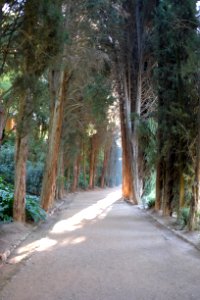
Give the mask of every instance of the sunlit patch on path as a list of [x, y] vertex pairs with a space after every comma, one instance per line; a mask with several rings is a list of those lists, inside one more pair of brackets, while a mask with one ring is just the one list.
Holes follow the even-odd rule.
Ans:
[[117, 191], [109, 193], [105, 198], [104, 198], [100, 200], [96, 203], [82, 210], [78, 213], [71, 217], [65, 220], [62, 220], [57, 223], [56, 223], [51, 232], [51, 233], [55, 233], [57, 234], [69, 231], [73, 231], [82, 227], [85, 221], [93, 220], [97, 218], [100, 219], [105, 218], [112, 206], [116, 201], [120, 199], [121, 195], [121, 191]]
[[[10, 264], [16, 264], [27, 258], [31, 253], [38, 252], [49, 251], [57, 245], [65, 246], [70, 245], [76, 245], [86, 241], [86, 236], [78, 236], [66, 235], [60, 239], [55, 236], [56, 235], [73, 232], [81, 228], [89, 222], [93, 221], [97, 221], [105, 218], [111, 209], [113, 204], [121, 198], [121, 189], [116, 190], [112, 190], [105, 197], [101, 199], [96, 202], [93, 200], [93, 204], [82, 210], [70, 217], [62, 219], [56, 223], [50, 231], [48, 236], [38, 239], [19, 248], [16, 253], [9, 261]], [[85, 194], [86, 195], [91, 195], [93, 192]]]
[[77, 193], [73, 202], [68, 205], [61, 212], [50, 219], [51, 223], [44, 223], [44, 230], [36, 232], [16, 250], [12, 258], [12, 265], [8, 265], [16, 274], [5, 285], [0, 294], [0, 299], [11, 300], [33, 300], [41, 299], [46, 300], [65, 299], [82, 300], [167, 300], [171, 299], [178, 300], [199, 300], [199, 291], [200, 258], [199, 253], [189, 245], [178, 239], [170, 232], [159, 227], [140, 210], [135, 206], [131, 206], [123, 201], [117, 201], [122, 197], [119, 189], [108, 189]]

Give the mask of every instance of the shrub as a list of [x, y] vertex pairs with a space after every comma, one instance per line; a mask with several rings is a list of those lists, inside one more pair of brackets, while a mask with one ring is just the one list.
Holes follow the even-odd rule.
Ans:
[[[44, 167], [44, 162], [40, 161], [33, 162], [29, 160], [28, 159], [27, 166], [27, 172], [26, 187], [27, 193], [28, 193], [39, 196], [40, 194], [42, 182]], [[1, 148], [0, 155], [0, 174], [7, 183], [14, 184], [14, 155], [15, 151], [14, 146], [9, 143], [5, 143]]]
[[180, 209], [178, 219], [178, 223], [180, 224], [181, 228], [182, 229], [187, 226], [189, 219], [189, 215], [190, 211], [189, 207], [184, 207]]
[[155, 172], [152, 172], [149, 177], [146, 178], [144, 186], [144, 191], [142, 197], [142, 203], [144, 207], [146, 207], [151, 208], [155, 206], [155, 186], [156, 176]]
[[36, 223], [40, 221], [41, 220], [45, 220], [46, 218], [46, 212], [41, 208], [39, 200], [39, 197], [28, 195], [27, 194], [26, 201], [26, 214], [27, 220], [30, 220], [35, 222]]
[[7, 144], [3, 144], [5, 145], [1, 146], [0, 155], [0, 173], [6, 182], [8, 182], [12, 184], [14, 183], [14, 154], [15, 152], [14, 145]]
[[84, 174], [81, 172], [79, 176], [79, 183], [78, 185], [81, 189], [86, 190], [88, 188], [89, 182], [89, 176], [90, 175], [86, 174], [86, 178], [84, 178]]
[[[11, 222], [13, 219], [13, 209], [14, 193], [13, 186], [10, 185], [4, 182], [2, 178], [0, 176], [0, 222]], [[37, 222], [46, 218], [46, 214], [45, 212], [40, 206], [39, 198], [35, 196], [27, 195], [26, 198], [26, 216], [27, 220], [35, 222]]]
[[42, 182], [43, 176], [44, 167], [44, 163], [40, 162], [33, 163], [29, 161], [28, 160], [27, 167], [27, 171], [26, 188], [28, 193], [36, 195], [40, 195]]
[[151, 198], [147, 201], [147, 205], [150, 210], [152, 208], [155, 207], [155, 198]]
[[2, 178], [0, 176], [0, 221], [7, 222], [8, 222], [12, 221], [12, 217], [13, 203], [14, 195], [12, 187], [10, 185], [6, 185]]

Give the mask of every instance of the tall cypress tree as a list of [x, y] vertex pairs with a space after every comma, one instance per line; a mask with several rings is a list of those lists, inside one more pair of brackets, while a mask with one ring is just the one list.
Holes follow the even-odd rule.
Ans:
[[197, 38], [197, 22], [195, 14], [196, 10], [196, 1], [186, 0], [188, 1], [179, 1], [165, 0], [159, 2], [156, 16], [157, 36], [157, 42], [156, 55], [158, 63], [158, 144], [159, 157], [157, 167], [157, 185], [156, 206], [158, 210], [161, 206], [162, 202], [163, 215], [171, 215], [175, 206], [179, 206], [183, 204], [184, 184], [188, 183], [183, 179], [185, 175], [189, 175], [189, 170], [192, 163], [192, 158], [188, 149], [193, 137], [191, 133], [195, 125], [195, 117], [190, 113], [194, 113], [195, 103], [194, 95], [191, 91], [194, 86], [195, 63], [194, 65], [195, 56], [194, 54], [197, 50], [196, 40]]
[[25, 205], [26, 183], [26, 164], [28, 152], [28, 140], [34, 104], [33, 99], [33, 94], [39, 78], [60, 49], [60, 44], [61, 5], [61, 1], [41, 0], [30, 0], [25, 2], [24, 9], [21, 13], [21, 25], [20, 29], [16, 35], [17, 54], [15, 62], [19, 75], [15, 83], [16, 90], [19, 96], [17, 127], [16, 142], [16, 154], [15, 177], [14, 209], [13, 212], [14, 220], [19, 221], [24, 221], [25, 217]]

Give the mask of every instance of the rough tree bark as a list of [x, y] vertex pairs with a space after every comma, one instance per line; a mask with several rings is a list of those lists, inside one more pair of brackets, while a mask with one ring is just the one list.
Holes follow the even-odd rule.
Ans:
[[[157, 151], [158, 155], [157, 156], [156, 175], [156, 191], [155, 206], [155, 210], [157, 211], [161, 210], [163, 201], [163, 196], [164, 178], [164, 165], [162, 152], [163, 144], [163, 137], [161, 128], [161, 121], [159, 121], [158, 124], [158, 131], [157, 138], [158, 144]], [[162, 105], [161, 101], [163, 100], [159, 98], [159, 104]], [[159, 113], [159, 118], [161, 118], [161, 113]]]
[[133, 52], [134, 58], [133, 62], [132, 75], [131, 73], [133, 79], [131, 84], [133, 85], [132, 88], [131, 103], [132, 101], [131, 109], [131, 113], [135, 115], [135, 117], [132, 122], [133, 140], [134, 167], [134, 173], [135, 183], [137, 196], [138, 198], [140, 193], [139, 170], [139, 146], [138, 125], [139, 119], [141, 112], [142, 88], [142, 80], [141, 75], [142, 77], [143, 55], [143, 37], [142, 18], [141, 13], [142, 5], [142, 0], [137, 0], [135, 6], [135, 27], [134, 34], [135, 36], [134, 41]]
[[94, 188], [95, 184], [95, 179], [96, 173], [95, 175], [96, 170], [97, 156], [98, 153], [97, 148], [96, 141], [97, 143], [97, 135], [95, 134], [91, 137], [91, 141], [90, 156], [90, 162], [89, 179], [89, 188], [92, 189]]
[[3, 107], [1, 105], [0, 108], [0, 146], [1, 146], [3, 139], [5, 127], [6, 125], [7, 115]]
[[179, 208], [183, 208], [185, 203], [185, 198], [184, 200], [185, 192], [185, 183], [183, 174], [181, 171], [180, 178], [180, 182], [179, 197]]
[[[190, 205], [190, 211], [188, 224], [188, 228], [190, 231], [195, 230], [197, 225], [198, 217], [197, 213], [200, 212], [200, 104], [199, 102], [198, 113], [198, 133], [196, 149], [196, 163], [195, 174], [195, 178], [193, 186], [193, 194]], [[199, 81], [200, 83], [200, 79], [199, 77]], [[199, 91], [200, 93], [200, 89], [199, 87]]]
[[85, 145], [86, 144], [82, 143], [82, 167], [83, 175], [84, 183], [84, 187], [88, 186], [87, 185], [87, 178], [86, 173], [87, 175], [86, 164], [86, 152]]
[[17, 123], [16, 143], [15, 166], [15, 177], [14, 196], [13, 213], [13, 217], [14, 221], [25, 222], [26, 189], [26, 166], [28, 151], [28, 146], [29, 126], [27, 118], [27, 114], [30, 108], [31, 99], [30, 91], [26, 91], [28, 92], [21, 98], [19, 105], [19, 111]]
[[110, 144], [108, 148], [107, 146], [104, 150], [104, 157], [102, 169], [101, 179], [101, 183], [100, 184], [101, 188], [104, 188], [105, 186], [105, 178], [108, 166], [108, 163], [110, 155], [111, 149], [111, 148]]
[[141, 114], [142, 92], [142, 77], [144, 61], [144, 39], [145, 28], [147, 20], [144, 18], [147, 18], [144, 5], [142, 0], [130, 1], [132, 0], [127, 0], [125, 6], [130, 15], [127, 19], [127, 28], [125, 32], [126, 41], [125, 50], [126, 55], [125, 58], [125, 73], [126, 77], [125, 92], [130, 102], [131, 128], [132, 141], [133, 157], [133, 161], [134, 183], [136, 196], [139, 200], [140, 191], [142, 190], [143, 182], [141, 175], [142, 173], [142, 166], [140, 158], [139, 138], [138, 129], [139, 119]]
[[63, 146], [61, 144], [60, 151], [58, 161], [58, 170], [56, 186], [56, 200], [61, 199], [63, 198], [64, 194], [64, 173], [65, 169], [64, 160]]
[[75, 158], [73, 170], [73, 179], [72, 188], [72, 192], [75, 192], [77, 189], [79, 180], [80, 168], [81, 156], [79, 153], [76, 158]]
[[128, 69], [125, 68], [126, 64], [123, 57], [121, 60], [121, 54], [116, 51], [115, 55], [116, 63], [115, 61], [116, 75], [115, 73], [116, 79], [116, 88], [119, 100], [120, 123], [121, 129], [122, 154], [122, 195], [124, 199], [129, 201], [134, 204], [138, 204], [138, 199], [135, 187], [134, 172], [133, 167], [134, 161], [133, 157], [132, 140], [132, 135], [130, 115], [130, 103], [129, 90], [130, 86], [128, 84], [127, 79], [130, 73], [127, 74]]
[[54, 202], [55, 196], [56, 185], [57, 167], [57, 162], [58, 158], [61, 139], [61, 135], [63, 118], [63, 107], [64, 101], [66, 97], [67, 87], [70, 77], [67, 71], [63, 69], [60, 73], [59, 83], [58, 84], [59, 90], [57, 98], [55, 102], [54, 109], [52, 115], [52, 121], [50, 121], [50, 129], [48, 145], [48, 150], [44, 175], [42, 186], [41, 197], [41, 203], [44, 210], [48, 211], [52, 206]]
[[133, 164], [133, 155], [132, 150], [131, 139], [128, 126], [127, 123], [127, 116], [124, 105], [124, 100], [121, 96], [120, 101], [120, 115], [121, 129], [122, 151], [122, 177], [123, 175], [122, 182], [122, 194], [125, 199], [133, 203], [133, 204], [137, 204], [138, 202], [137, 195], [135, 190], [134, 181], [134, 176], [132, 164]]
[[169, 152], [166, 159], [166, 163], [164, 181], [164, 187], [163, 206], [163, 216], [172, 216], [173, 208], [172, 209], [173, 194], [174, 180], [174, 176], [173, 169], [175, 161], [174, 160], [174, 154], [172, 149], [170, 148]]
[[155, 210], [157, 211], [161, 210], [162, 201], [162, 197], [163, 193], [162, 194], [163, 188], [163, 175], [162, 164], [162, 160], [160, 159], [158, 159], [156, 170], [156, 191], [155, 206]]

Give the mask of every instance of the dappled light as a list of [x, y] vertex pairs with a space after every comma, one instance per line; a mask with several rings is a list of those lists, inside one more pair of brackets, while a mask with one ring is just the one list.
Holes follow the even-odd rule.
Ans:
[[86, 237], [85, 236], [75, 237], [71, 236], [73, 237], [65, 238], [61, 241], [47, 237], [37, 240], [29, 244], [19, 248], [16, 252], [16, 255], [10, 259], [9, 258], [9, 263], [12, 264], [16, 264], [29, 257], [31, 253], [37, 252], [50, 251], [51, 251], [53, 247], [57, 245], [61, 246], [76, 245], [82, 243], [86, 241]]
[[108, 211], [112, 204], [119, 200], [121, 196], [121, 192], [120, 191], [116, 191], [110, 193], [104, 198], [100, 200], [96, 203], [81, 211], [68, 219], [59, 221], [59, 222], [55, 224], [51, 232], [51, 233], [55, 233], [57, 234], [66, 232], [70, 232], [78, 229], [82, 227], [85, 221], [90, 221], [95, 219], [98, 218], [102, 219], [103, 218], [107, 215]]
[[39, 240], [34, 241], [34, 242], [27, 245], [19, 248], [17, 251], [17, 255], [9, 260], [9, 263], [15, 264], [18, 263], [30, 255], [30, 253], [35, 252], [40, 252], [48, 250], [57, 244], [57, 242], [56, 240], [46, 237]]
[[[121, 195], [121, 190], [108, 190], [97, 189], [96, 191], [81, 192], [77, 194], [73, 202], [64, 204], [62, 211], [55, 215], [52, 223], [43, 223], [40, 230], [36, 230], [20, 248], [15, 250], [15, 254], [4, 267], [10, 269], [15, 275], [8, 281], [3, 289], [2, 299], [16, 299], [27, 300], [27, 295], [30, 300], [42, 299], [47, 300], [62, 299], [75, 299], [79, 300], [108, 299], [114, 300], [123, 299], [149, 299], [149, 295], [153, 295], [150, 299], [158, 299], [158, 286], [160, 286], [160, 296], [164, 288], [168, 293], [166, 299], [181, 299], [186, 300], [191, 290], [191, 283], [195, 282], [192, 291], [196, 297], [199, 293], [199, 289], [195, 287], [200, 269], [199, 264], [199, 255], [195, 257], [189, 253], [191, 246], [184, 246], [182, 241], [178, 241], [169, 231], [159, 228], [150, 220], [144, 217], [144, 212], [139, 210], [137, 206], [131, 206], [122, 201], [117, 201]], [[69, 221], [68, 226], [77, 230], [69, 231], [64, 227], [56, 233], [52, 233], [52, 229], [61, 229], [56, 225], [63, 225], [62, 221]], [[174, 287], [174, 282], [183, 287], [178, 290], [181, 297], [176, 298], [177, 291]], [[188, 275], [187, 271], [192, 263], [192, 272]], [[184, 284], [190, 279], [190, 284]], [[173, 276], [169, 276], [173, 270]]]
[[[86, 241], [86, 236], [78, 235], [75, 236], [70, 234], [70, 233], [82, 228], [88, 223], [103, 220], [108, 214], [112, 208], [113, 204], [121, 198], [121, 190], [117, 189], [109, 193], [103, 198], [99, 200], [95, 203], [73, 215], [73, 216], [66, 219], [62, 219], [54, 225], [52, 230], [50, 232], [50, 237], [47, 236], [21, 247], [16, 251], [16, 255], [8, 261], [11, 264], [16, 264], [29, 257], [31, 253], [37, 252], [50, 251], [55, 247], [64, 246], [75, 246], [82, 243]], [[60, 240], [60, 234], [68, 234], [68, 235], [63, 236]]]
[[81, 243], [85, 241], [86, 241], [86, 237], [79, 237], [74, 239], [71, 241], [72, 246], [73, 245], [80, 244]]
[[86, 237], [84, 236], [79, 236], [81, 237], [73, 238], [74, 237], [68, 238], [67, 239], [65, 238], [60, 244], [61, 246], [74, 245], [80, 244], [86, 241]]
[[[187, 0], [183, 1], [165, 0], [86, 1], [48, 0], [1, 0], [0, 5], [0, 271], [6, 282], [0, 281], [0, 300], [37, 300], [71, 300], [167, 299], [177, 300], [200, 299], [199, 281], [200, 266], [182, 251], [176, 241], [165, 229], [170, 229], [176, 235], [200, 249], [200, 24], [200, 0]], [[1, 296], [2, 285], [6, 286], [8, 296]], [[11, 270], [9, 277], [3, 274], [4, 270]]]
[[51, 247], [57, 244], [58, 243], [54, 240], [47, 237], [43, 238], [32, 243], [27, 246], [21, 248], [16, 252], [19, 254], [23, 253], [24, 252], [35, 250], [39, 251], [38, 252], [46, 250]]

